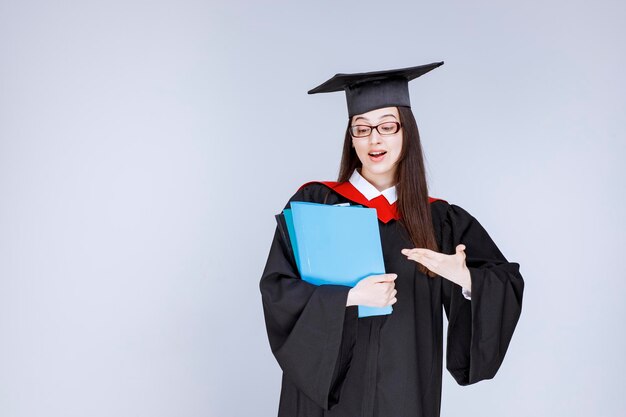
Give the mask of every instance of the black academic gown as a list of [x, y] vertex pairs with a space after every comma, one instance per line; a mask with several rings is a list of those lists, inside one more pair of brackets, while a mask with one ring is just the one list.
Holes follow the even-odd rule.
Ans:
[[[439, 199], [430, 204], [436, 237], [442, 253], [453, 254], [457, 244], [465, 244], [466, 262], [472, 278], [471, 301], [462, 296], [461, 287], [440, 276], [432, 278], [420, 272], [415, 261], [407, 259], [400, 250], [413, 247], [405, 228], [397, 221], [379, 222], [386, 273], [396, 273], [397, 300], [390, 315], [358, 318], [358, 306], [345, 307], [350, 287], [339, 285], [313, 285], [301, 279], [295, 263], [277, 227], [260, 283], [265, 321], [271, 349], [283, 372], [278, 417], [435, 417], [440, 415], [442, 368], [443, 309], [448, 319], [446, 367], [460, 385], [466, 385], [494, 377], [503, 360], [521, 312], [524, 283], [517, 263], [508, 262], [479, 222], [461, 207]], [[310, 183], [297, 191], [289, 200], [332, 204], [354, 202], [320, 183]]]

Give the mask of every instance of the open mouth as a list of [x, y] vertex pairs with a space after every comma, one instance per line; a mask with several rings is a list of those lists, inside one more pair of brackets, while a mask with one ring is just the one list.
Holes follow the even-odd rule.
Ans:
[[368, 153], [370, 160], [374, 162], [378, 162], [383, 160], [387, 152], [385, 151], [381, 151], [383, 152], [376, 152]]

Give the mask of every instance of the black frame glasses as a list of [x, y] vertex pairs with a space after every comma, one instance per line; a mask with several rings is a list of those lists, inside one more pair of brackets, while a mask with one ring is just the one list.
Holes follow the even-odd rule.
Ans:
[[[385, 136], [392, 135], [396, 133], [400, 130], [402, 126], [399, 122], [384, 122], [375, 126], [363, 125], [354, 125], [350, 126], [349, 130], [352, 137], [357, 138], [364, 138], [370, 136], [374, 128], [380, 135]], [[384, 133], [379, 130], [379, 126], [383, 126], [384, 125], [396, 125], [396, 129], [391, 133]], [[367, 128], [367, 134], [360, 134], [356, 135], [355, 132], [358, 130], [355, 128]]]

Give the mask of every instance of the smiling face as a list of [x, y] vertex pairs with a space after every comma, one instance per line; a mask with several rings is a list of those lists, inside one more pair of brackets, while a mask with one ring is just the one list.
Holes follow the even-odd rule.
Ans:
[[[352, 143], [355, 149], [356, 153], [362, 164], [361, 175], [378, 187], [383, 189], [394, 185], [395, 172], [397, 164], [402, 148], [403, 132], [401, 127], [396, 133], [388, 135], [388, 134], [381, 135], [376, 129], [372, 129], [368, 137], [352, 137]], [[359, 125], [370, 126], [376, 126], [382, 123], [391, 122], [396, 122], [400, 123], [400, 117], [397, 107], [387, 107], [376, 109], [365, 113], [353, 116], [351, 120], [351, 126]], [[376, 154], [382, 151], [385, 153], [381, 156], [373, 156], [372, 153]], [[382, 132], [385, 128], [381, 126], [379, 128]]]

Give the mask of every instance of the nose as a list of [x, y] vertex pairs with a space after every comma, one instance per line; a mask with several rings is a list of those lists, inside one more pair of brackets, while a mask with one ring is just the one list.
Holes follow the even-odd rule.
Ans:
[[380, 142], [381, 140], [380, 134], [379, 133], [376, 129], [372, 129], [371, 133], [370, 134], [369, 142], [372, 144], [376, 144]]

